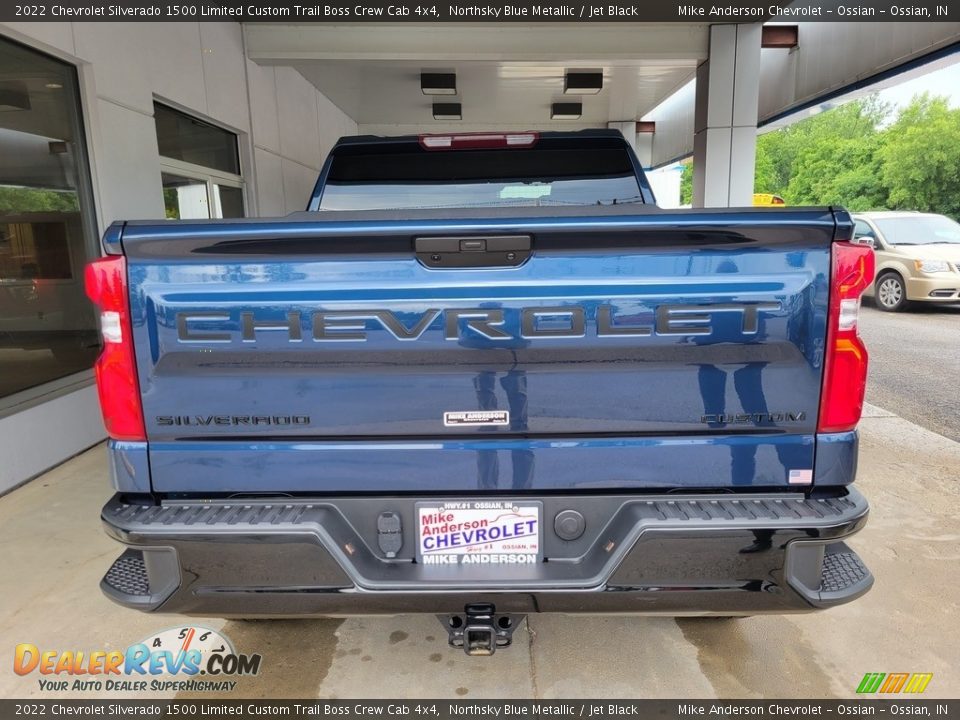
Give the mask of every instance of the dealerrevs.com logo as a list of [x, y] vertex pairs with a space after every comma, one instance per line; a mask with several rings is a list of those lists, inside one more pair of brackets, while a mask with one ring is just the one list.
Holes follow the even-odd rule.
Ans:
[[180, 691], [232, 691], [238, 682], [228, 678], [259, 674], [262, 655], [237, 653], [227, 637], [215, 630], [197, 626], [168, 629], [129, 646], [124, 650], [62, 650], [41, 648], [31, 643], [19, 643], [14, 650], [14, 672], [21, 676], [39, 675], [37, 681], [41, 690], [54, 692], [87, 691], [105, 692]]
[[875, 693], [892, 694], [899, 693], [918, 694], [924, 692], [933, 676], [933, 673], [866, 673], [855, 691], [859, 694], [871, 694]]

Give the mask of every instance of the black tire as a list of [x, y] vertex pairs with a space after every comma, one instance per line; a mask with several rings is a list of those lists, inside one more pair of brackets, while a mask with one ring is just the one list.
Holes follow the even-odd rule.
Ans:
[[874, 296], [875, 303], [878, 309], [888, 312], [896, 312], [903, 311], [908, 307], [908, 303], [905, 284], [901, 276], [895, 272], [887, 272], [882, 274], [877, 278]]

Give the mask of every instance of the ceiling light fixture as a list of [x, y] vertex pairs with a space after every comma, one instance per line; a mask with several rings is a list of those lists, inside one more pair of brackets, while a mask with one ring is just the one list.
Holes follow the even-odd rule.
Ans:
[[564, 94], [582, 95], [599, 93], [603, 86], [603, 76], [602, 72], [574, 72], [572, 71], [565, 74], [564, 83]]
[[433, 103], [432, 110], [434, 120], [462, 120], [462, 107], [461, 103]]
[[551, 107], [551, 119], [556, 120], [573, 120], [580, 119], [582, 112], [582, 103], [576, 102], [574, 103], [553, 103]]
[[424, 95], [454, 95], [457, 93], [456, 84], [456, 73], [421, 73], [421, 90]]

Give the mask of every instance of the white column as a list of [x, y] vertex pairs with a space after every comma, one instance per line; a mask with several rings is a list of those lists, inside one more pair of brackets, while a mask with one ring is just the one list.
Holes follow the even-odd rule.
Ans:
[[654, 133], [649, 132], [635, 133], [636, 143], [634, 148], [641, 165], [645, 168], [651, 167], [653, 154], [653, 145]]
[[745, 25], [711, 25], [709, 58], [697, 68], [694, 128], [694, 173], [693, 206], [698, 207], [750, 206], [752, 202], [760, 73], [761, 25], [756, 23]]
[[632, 148], [636, 149], [636, 121], [611, 121], [607, 123], [607, 129], [614, 129], [620, 131]]

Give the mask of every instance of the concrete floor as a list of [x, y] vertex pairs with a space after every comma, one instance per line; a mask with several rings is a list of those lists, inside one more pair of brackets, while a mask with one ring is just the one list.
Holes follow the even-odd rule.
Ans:
[[[960, 521], [958, 517], [960, 444], [872, 406], [862, 425], [860, 486], [874, 505], [870, 522], [852, 543], [877, 576], [875, 588], [858, 602], [819, 614], [727, 620], [613, 617], [577, 619], [560, 616], [535, 617], [516, 634], [514, 646], [489, 658], [472, 658], [447, 647], [443, 629], [433, 617], [396, 617], [312, 621], [202, 622], [223, 631], [241, 652], [263, 654], [264, 662], [260, 676], [241, 679], [233, 697], [421, 698], [730, 697], [850, 697], [865, 671], [934, 672], [926, 697], [960, 697], [960, 676], [955, 669], [960, 643]], [[149, 616], [114, 606], [101, 595], [96, 584], [119, 550], [99, 529], [99, 508], [109, 495], [103, 446], [93, 449], [0, 499], [0, 545], [5, 550], [0, 572], [0, 649], [9, 656], [18, 642], [29, 642], [50, 649], [117, 649], [185, 621], [175, 616]], [[36, 674], [22, 678], [5, 669], [0, 674], [0, 697], [41, 697]]]

